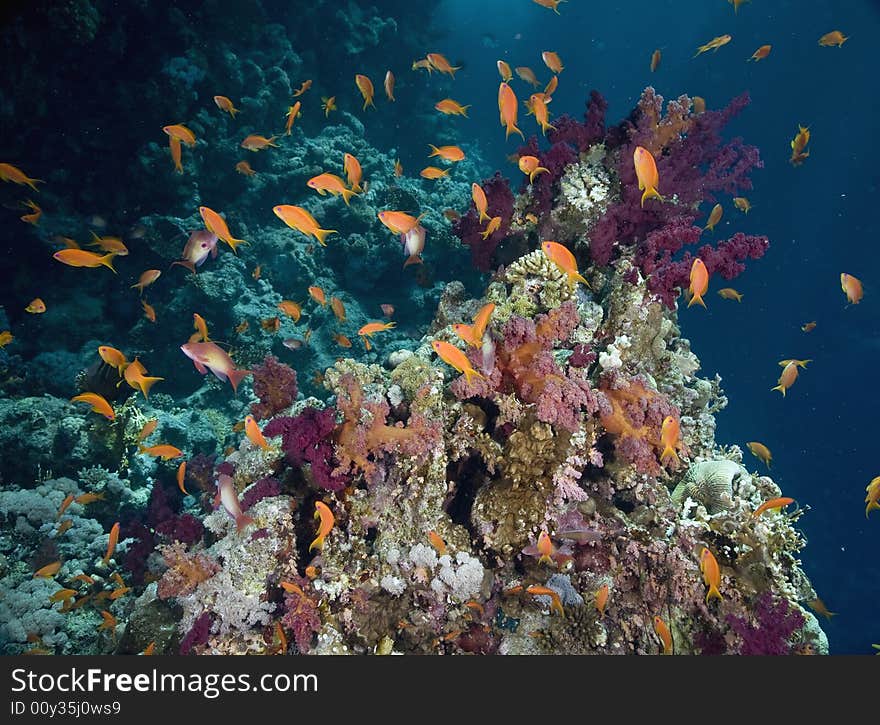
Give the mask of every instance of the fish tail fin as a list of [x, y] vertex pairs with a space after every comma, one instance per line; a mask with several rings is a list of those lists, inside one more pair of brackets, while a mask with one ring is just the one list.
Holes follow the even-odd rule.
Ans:
[[485, 376], [477, 371], [471, 368], [467, 368], [463, 372], [466, 378], [466, 383], [470, 384], [472, 375], [482, 379], [485, 379]]
[[484, 220], [487, 221], [491, 221], [491, 218], [485, 211], [480, 213], [480, 217], [479, 218], [478, 223], [482, 224]]
[[506, 134], [505, 138], [508, 138], [512, 130], [519, 134], [524, 141], [524, 133], [513, 124], [512, 123], [506, 126]]
[[251, 517], [244, 514], [240, 514], [236, 519], [236, 529], [239, 534], [248, 526], [256, 523], [255, 519]]
[[116, 274], [116, 271], [112, 264], [113, 258], [117, 255], [114, 251], [101, 258], [100, 263], [104, 266], [108, 267], [112, 271]]
[[712, 584], [706, 596], [706, 603], [708, 604], [710, 598], [714, 597], [720, 600], [724, 599], [723, 598], [716, 585]]
[[462, 107], [462, 109], [461, 113], [464, 117], [468, 118], [466, 110], [471, 107], [472, 104], [469, 104]]
[[549, 173], [549, 169], [542, 167], [537, 167], [530, 175], [530, 183], [533, 183], [534, 177], [538, 175], [543, 172]]
[[194, 263], [188, 260], [180, 260], [172, 263], [169, 268], [178, 265], [183, 266], [188, 269], [194, 274], [196, 274], [196, 269]]
[[654, 187], [646, 187], [643, 194], [641, 198], [641, 206], [644, 207], [644, 202], [649, 198], [655, 198], [662, 202], [665, 201], [664, 199]]
[[592, 289], [587, 279], [584, 278], [581, 274], [577, 273], [573, 273], [570, 277], [570, 281], [576, 282], [580, 282], [586, 285], [588, 289]]
[[240, 112], [240, 109], [236, 109], [234, 106], [230, 108], [230, 114], [234, 119], [236, 115], [236, 114]]
[[786, 393], [786, 388], [780, 384], [772, 388], [771, 387], [771, 391], [776, 390], [780, 391], [783, 397], [785, 397]]
[[403, 265], [403, 268], [411, 264], [422, 264], [423, 262], [422, 258], [417, 254], [409, 256]]
[[661, 454], [660, 459], [662, 465], [667, 458], [672, 459], [677, 463], [681, 462], [677, 453], [673, 447], [669, 445], [667, 445]]
[[273, 135], [268, 141], [268, 145], [276, 148], [281, 147], [277, 144], [273, 143], [273, 142], [280, 137], [277, 135]]
[[252, 371], [241, 369], [231, 369], [227, 375], [235, 393], [237, 393], [237, 386], [246, 376], [251, 374]]
[[342, 188], [341, 194], [346, 205], [348, 206], [350, 198], [357, 195], [357, 192], [353, 189], [348, 189]]
[[231, 237], [225, 240], [237, 255], [237, 249], [239, 245], [245, 244], [249, 244], [249, 242], [245, 240], [241, 239], [236, 239]]
[[165, 380], [163, 377], [143, 377], [140, 382], [140, 388], [145, 398], [148, 399], [148, 395], [150, 388], [157, 382]]
[[338, 233], [337, 230], [316, 229], [314, 233], [319, 242], [322, 246], [326, 246], [325, 238], [332, 233]]
[[701, 295], [694, 294], [688, 304], [688, 307], [692, 306], [695, 302], [706, 308], [705, 302], [703, 300]]
[[429, 146], [432, 150], [432, 154], [429, 154], [429, 158], [435, 156], [439, 155], [439, 148], [432, 144], [429, 144]]
[[44, 180], [27, 178], [24, 183], [37, 192], [39, 191], [35, 185], [35, 183], [45, 183]]
[[319, 535], [310, 543], [309, 548], [309, 552], [314, 548], [318, 548], [320, 551], [323, 547], [324, 541], [324, 535]]
[[870, 511], [875, 510], [880, 510], [880, 504], [876, 501], [870, 501], [866, 508], [865, 515], [867, 519]]

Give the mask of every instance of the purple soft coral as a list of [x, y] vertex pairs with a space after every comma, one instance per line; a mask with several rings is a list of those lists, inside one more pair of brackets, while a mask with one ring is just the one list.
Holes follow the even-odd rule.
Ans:
[[268, 419], [289, 407], [298, 395], [297, 376], [294, 370], [271, 355], [267, 355], [262, 364], [252, 366], [254, 392], [261, 401], [251, 405], [251, 412], [257, 420]]
[[728, 623], [741, 640], [740, 655], [786, 655], [792, 652], [791, 636], [804, 626], [805, 620], [801, 612], [791, 606], [787, 600], [775, 597], [771, 592], [766, 591], [756, 600], [751, 619], [730, 615], [726, 616]]
[[494, 256], [496, 248], [509, 232], [513, 213], [514, 197], [508, 180], [497, 171], [492, 178], [483, 181], [481, 185], [487, 199], [487, 212], [490, 217], [501, 217], [501, 226], [494, 232], [483, 239], [484, 226], [480, 223], [478, 214], [473, 207], [464, 215], [453, 223], [453, 233], [460, 238], [463, 244], [470, 247], [473, 267], [483, 272], [489, 271], [495, 267]]

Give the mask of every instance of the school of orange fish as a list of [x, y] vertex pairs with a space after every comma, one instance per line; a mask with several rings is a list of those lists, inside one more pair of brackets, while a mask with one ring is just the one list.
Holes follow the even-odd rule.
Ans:
[[[207, 323], [201, 315], [193, 313], [195, 332], [181, 348], [202, 375], [209, 370], [236, 389], [250, 371], [237, 368], [229, 354], [209, 338]], [[191, 234], [178, 263], [193, 272], [210, 255], [216, 256], [218, 238], [235, 252], [248, 241], [233, 237], [222, 214], [204, 205], [198, 209], [205, 229]], [[65, 248], [52, 254], [55, 260], [72, 267], [91, 268], [106, 267], [115, 273], [114, 260], [130, 253], [121, 238], [94, 234], [90, 245], [101, 252], [87, 251], [71, 238], [58, 238]], [[320, 195], [342, 196], [345, 205], [367, 189], [358, 159], [347, 152], [342, 160], [345, 179], [326, 171], [306, 181]], [[421, 263], [426, 234], [418, 216], [399, 210], [380, 210], [377, 219], [403, 242], [407, 256], [404, 266]], [[548, 109], [564, 66], [557, 52], [545, 51], [540, 56], [553, 75], [542, 92], [535, 92], [523, 103], [544, 134], [553, 127]], [[102, 361], [116, 369], [124, 381], [147, 398], [151, 386], [164, 378], [150, 375], [137, 357], [130, 362], [121, 350], [103, 345], [97, 349]], [[499, 59], [498, 110], [506, 139], [513, 133], [525, 136], [517, 126], [519, 100], [511, 85], [513, 73], [508, 63]], [[272, 212], [287, 226], [326, 247], [326, 238], [337, 230], [323, 229], [311, 213], [298, 205], [278, 204]], [[643, 206], [650, 198], [664, 202], [657, 166], [650, 150], [637, 146], [633, 159]], [[115, 599], [131, 591], [117, 572], [111, 576], [118, 587], [74, 600], [79, 591], [65, 587], [51, 596], [52, 602], [62, 602], [62, 613], [90, 600]], [[544, 239], [540, 249], [574, 284], [588, 282], [579, 272], [574, 255], [562, 244]], [[278, 147], [280, 136], [290, 136], [295, 121], [303, 112], [301, 99], [288, 107], [284, 133], [267, 137], [253, 133], [242, 140], [241, 148], [254, 152]], [[468, 346], [480, 348], [494, 308], [490, 302], [481, 309], [470, 324], [453, 324], [453, 331]], [[192, 148], [198, 143], [192, 130], [179, 123], [164, 126], [175, 171], [183, 174], [182, 145]], [[436, 339], [431, 345], [438, 357], [467, 378], [482, 377], [459, 347]], [[710, 278], [704, 262], [696, 257], [691, 268], [687, 307], [704, 304]], [[217, 495], [240, 529], [252, 522], [241, 511], [231, 477], [220, 475]], [[704, 547], [700, 553], [700, 569], [707, 587], [706, 601], [713, 597], [721, 598], [719, 565], [711, 551]], [[169, 460], [185, 455], [171, 444], [140, 445], [156, 429], [156, 419], [146, 423], [137, 438], [139, 453]], [[457, 69], [441, 53], [432, 52], [412, 63], [412, 70], [447, 74], [454, 79]], [[484, 239], [500, 227], [501, 217], [488, 217], [485, 190], [476, 182], [472, 184], [472, 200], [481, 224], [485, 220]], [[670, 415], [662, 422], [662, 461], [678, 458], [679, 422]], [[780, 360], [782, 371], [773, 390], [785, 395], [811, 360]], [[96, 392], [85, 392], [71, 398], [110, 420], [116, 418], [112, 404]], [[800, 166], [809, 156], [810, 130], [800, 125], [791, 143], [790, 164]], [[10, 163], [0, 163], [0, 180], [27, 186], [36, 193], [41, 182]], [[308, 549], [319, 548], [334, 524], [333, 512], [318, 500], [314, 518], [319, 519], [318, 534]], [[546, 531], [540, 531], [537, 547], [541, 562], [561, 564], [566, 555], [559, 553]], [[840, 273], [840, 284], [849, 304], [858, 304], [864, 295], [861, 281], [849, 273]], [[71, 503], [89, 504], [104, 495], [87, 493], [75, 498], [72, 493], [62, 502], [57, 515], [61, 532], [73, 522], [61, 518]], [[452, 165], [466, 156], [458, 145], [430, 146], [430, 155]], [[360, 72], [353, 79], [364, 100], [362, 110], [375, 109], [373, 82]], [[395, 322], [370, 321], [357, 331], [367, 351], [374, 334], [394, 328]], [[518, 156], [517, 165], [530, 182], [546, 171], [536, 157]], [[880, 479], [878, 475], [867, 486], [865, 515], [880, 508]], [[244, 434], [258, 447], [269, 446], [255, 420], [250, 414], [243, 423]], [[525, 589], [530, 596], [550, 596], [552, 611], [564, 611], [557, 591], [536, 584]], [[653, 625], [666, 655], [673, 652], [672, 638], [666, 622], [656, 615]], [[467, 116], [468, 106], [446, 97], [434, 105], [441, 114]], [[141, 295], [162, 275], [159, 269], [145, 270], [133, 286]], [[302, 304], [286, 299], [276, 305], [281, 313], [299, 323]], [[795, 499], [781, 496], [764, 502], [752, 516], [791, 505]], [[43, 211], [32, 199], [21, 202], [31, 211], [20, 218], [27, 224], [38, 225]], [[112, 526], [102, 566], [108, 567], [119, 537], [119, 521]], [[746, 445], [769, 469], [773, 455], [764, 444], [754, 441]], [[820, 37], [818, 45], [841, 47], [848, 38], [836, 29]], [[234, 119], [239, 112], [230, 98], [217, 94], [213, 99], [218, 109]], [[733, 36], [721, 35], [698, 47], [695, 57], [728, 44]], [[515, 67], [516, 76], [533, 87], [541, 86], [531, 67]], [[432, 181], [447, 176], [450, 169], [428, 165], [418, 173]], [[602, 617], [610, 594], [607, 583], [595, 593], [595, 604]], [[388, 69], [383, 85], [388, 102], [395, 102], [395, 75]], [[36, 570], [34, 577], [52, 578], [61, 569], [60, 560]], [[338, 321], [346, 321], [346, 310], [340, 298], [332, 297], [328, 303]], [[722, 204], [714, 205], [704, 230], [712, 231], [723, 216]], [[324, 289], [311, 285], [306, 291], [317, 305], [328, 306]], [[30, 314], [44, 314], [48, 307], [39, 296], [23, 308]], [[286, 339], [283, 344], [293, 351], [308, 343], [312, 331], [307, 328], [302, 339]], [[115, 631], [116, 619], [104, 609], [99, 630]], [[325, 117], [337, 109], [336, 96], [320, 98]], [[743, 295], [731, 287], [717, 290], [722, 298], [741, 302]], [[772, 45], [762, 45], [747, 60], [757, 62], [769, 56]], [[235, 164], [236, 171], [249, 177], [256, 174], [246, 159]], [[732, 199], [737, 210], [748, 214], [752, 204], [742, 196]], [[140, 298], [146, 319], [156, 323], [156, 309]], [[309, 90], [313, 81], [305, 79], [292, 95], [299, 100]], [[818, 613], [833, 617], [820, 598], [809, 603]], [[656, 71], [662, 59], [659, 48], [650, 55], [650, 71]], [[533, 0], [559, 14], [560, 0]], [[178, 467], [176, 481], [184, 495], [185, 460]], [[337, 332], [332, 335], [339, 346], [350, 349], [352, 340]], [[279, 330], [278, 317], [260, 321], [264, 329]], [[0, 332], [0, 348], [15, 339], [9, 330]], [[432, 531], [431, 544], [440, 551], [446, 547], [441, 538]], [[383, 315], [393, 317], [393, 305], [382, 304]], [[815, 320], [801, 326], [804, 333], [814, 330]], [[85, 574], [74, 577], [89, 585], [95, 582]], [[298, 590], [297, 584], [281, 582], [286, 591]], [[403, 175], [401, 163], [395, 160], [394, 175]], [[728, 0], [736, 12], [744, 0]], [[244, 320], [236, 331], [242, 332], [249, 324]], [[705, 104], [695, 97], [695, 111]], [[152, 654], [152, 644], [143, 654]]]

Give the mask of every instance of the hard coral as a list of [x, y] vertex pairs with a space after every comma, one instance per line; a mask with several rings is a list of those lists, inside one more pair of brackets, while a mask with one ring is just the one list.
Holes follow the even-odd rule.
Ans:
[[259, 402], [251, 405], [251, 412], [257, 420], [268, 419], [288, 408], [297, 397], [298, 391], [296, 372], [286, 364], [282, 363], [272, 355], [267, 355], [262, 363], [252, 367], [254, 393], [258, 396]]

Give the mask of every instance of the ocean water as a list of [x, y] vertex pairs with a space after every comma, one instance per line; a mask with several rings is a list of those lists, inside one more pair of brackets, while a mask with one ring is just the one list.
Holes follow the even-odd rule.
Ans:
[[[821, 622], [833, 654], [868, 654], [880, 637], [874, 605], [880, 597], [880, 512], [864, 517], [864, 487], [878, 474], [875, 374], [880, 347], [880, 266], [872, 225], [877, 191], [873, 43], [880, 30], [880, 4], [864, 1], [835, 3], [753, 0], [735, 10], [729, 2], [564, 2], [557, 13], [529, 1], [311, 4], [298, 10], [281, 1], [133, 2], [126, 10], [98, 0], [32, 6], [13, 1], [1, 11], [0, 158], [45, 181], [37, 191], [1, 184], [0, 331], [10, 330], [15, 339], [0, 351], [8, 459], [0, 465], [0, 491], [22, 489], [96, 465], [117, 469], [135, 491], [123, 506], [100, 510], [90, 556], [100, 558], [112, 522], [144, 523], [150, 484], [162, 479], [173, 492], [173, 466], [120, 457], [119, 442], [84, 448], [97, 457], [85, 460], [78, 438], [55, 435], [48, 450], [29, 442], [70, 413], [54, 407], [31, 419], [12, 403], [35, 396], [70, 399], [76, 373], [96, 363], [95, 344], [113, 345], [145, 361], [151, 374], [165, 378], [154, 389], [166, 441], [194, 454], [222, 455], [243, 436], [229, 429], [246, 414], [250, 398], [202, 377], [178, 348], [192, 332], [192, 312], [200, 311], [241, 366], [258, 364], [269, 352], [297, 370], [300, 393], [332, 401], [319, 376], [341, 356], [382, 365], [391, 349], [416, 350], [430, 327], [447, 283], [459, 279], [476, 299], [487, 283], [442, 218], [445, 209], [464, 214], [470, 205], [469, 183], [501, 171], [517, 192], [523, 175], [508, 158], [523, 142], [498, 126], [496, 60], [532, 67], [543, 85], [551, 75], [540, 59], [542, 50], [556, 50], [565, 64], [551, 106], [551, 119], [565, 113], [579, 118], [593, 88], [607, 98], [609, 127], [628, 116], [648, 84], [668, 100], [684, 93], [702, 96], [714, 110], [746, 91], [752, 101], [723, 132], [759, 147], [764, 167], [753, 171], [748, 216], [725, 201], [724, 216], [709, 240], [723, 240], [738, 231], [769, 236], [770, 250], [730, 284], [744, 295], [741, 303], [719, 298], [711, 281], [706, 308], [679, 306], [678, 323], [701, 362], [701, 377], [720, 376], [729, 405], [717, 415], [716, 441], [741, 446], [748, 470], [765, 469], [745, 448], [746, 441], [763, 441], [773, 452], [771, 475], [783, 493], [809, 509], [796, 524], [809, 541], [799, 558], [817, 593], [837, 616]], [[234, 259], [223, 242], [192, 281], [181, 267], [172, 267], [190, 232], [202, 227], [200, 204], [225, 213], [233, 235], [251, 240]], [[369, 197], [370, 208], [430, 209], [424, 264], [404, 268], [400, 241], [357, 207]], [[62, 235], [86, 242], [92, 233], [123, 236], [132, 254], [114, 260], [119, 271], [68, 268], [50, 259]], [[342, 175], [342, 152], [357, 154], [374, 189], [346, 206], [305, 189], [305, 179], [324, 170]], [[12, 561], [26, 558], [32, 569], [69, 553], [16, 531], [15, 515], [3, 519], [3, 575], [22, 580]], [[308, 255], [300, 253], [307, 240], [278, 222], [271, 207], [283, 203], [308, 205], [323, 227], [342, 230]], [[237, 146], [243, 133], [282, 134], [292, 90], [312, 78], [291, 138], [280, 135], [280, 149], [250, 153]], [[418, 178], [429, 144], [460, 144], [469, 158], [436, 185]], [[196, 129], [199, 145], [183, 148], [184, 174], [175, 175], [162, 127], [179, 122]], [[384, 320], [379, 304], [395, 306], [392, 343], [367, 351], [356, 331], [367, 321]], [[460, 67], [453, 80], [410, 69], [413, 61], [436, 49]], [[308, 299], [309, 283], [343, 299], [350, 318], [343, 323]], [[773, 390], [784, 358], [811, 359], [785, 398]], [[266, 330], [280, 297], [303, 303], [303, 325], [281, 317], [277, 336]], [[811, 129], [810, 156], [799, 168], [789, 164], [790, 142], [801, 124]], [[158, 323], [147, 322], [134, 283], [150, 267], [163, 274], [142, 296], [157, 310]], [[439, 117], [430, 104], [446, 95], [471, 106], [466, 118]], [[849, 306], [839, 284], [842, 271], [858, 277], [864, 285], [864, 300]], [[373, 78], [377, 110], [365, 109], [352, 77], [360, 72]], [[25, 197], [41, 204], [44, 216], [34, 228], [19, 221]], [[210, 98], [227, 93], [242, 110], [237, 119], [226, 118]], [[723, 33], [733, 36], [728, 45], [693, 58], [698, 46]], [[818, 37], [837, 28], [850, 38], [840, 47], [819, 47]], [[397, 101], [384, 98], [382, 76], [394, 68]], [[204, 518], [210, 506], [189, 496], [181, 510]], [[252, 180], [234, 172], [233, 164], [246, 158], [258, 173]], [[324, 116], [319, 97], [335, 94], [339, 110]], [[23, 311], [35, 296], [47, 302], [43, 316]], [[770, 56], [756, 63], [746, 61], [763, 44], [772, 44]], [[537, 126], [520, 108], [520, 126], [528, 139]], [[308, 328], [312, 343], [290, 351], [281, 339], [303, 340]], [[390, 168], [399, 158], [406, 176], [396, 187]], [[653, 50], [663, 53], [656, 72], [648, 68]], [[312, 510], [314, 491], [296, 500]], [[351, 348], [333, 341], [335, 333], [349, 337]], [[528, 86], [513, 79], [521, 101]], [[131, 612], [114, 608], [120, 623]]]

